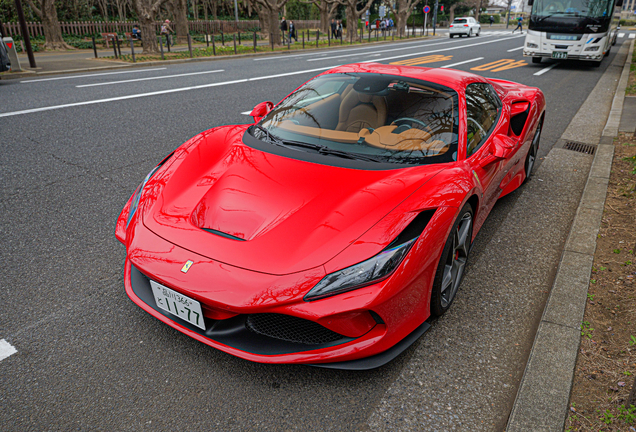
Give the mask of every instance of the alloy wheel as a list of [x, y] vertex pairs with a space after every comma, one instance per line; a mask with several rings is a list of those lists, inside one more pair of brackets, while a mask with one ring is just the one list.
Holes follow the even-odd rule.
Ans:
[[445, 308], [451, 303], [458, 289], [461, 282], [468, 257], [471, 243], [472, 231], [472, 217], [471, 213], [467, 212], [462, 217], [452, 235], [452, 246], [445, 263], [441, 286], [441, 305]]

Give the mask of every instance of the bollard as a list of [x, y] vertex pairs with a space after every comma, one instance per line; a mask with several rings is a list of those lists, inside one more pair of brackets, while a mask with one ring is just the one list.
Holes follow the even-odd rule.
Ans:
[[209, 45], [210, 35], [206, 33], [206, 46], [207, 44], [206, 48], [209, 48]]
[[11, 72], [17, 72], [22, 71], [17, 53], [16, 44], [12, 37], [3, 37], [2, 39], [7, 49], [7, 54], [9, 58], [11, 65]]
[[256, 32], [253, 33], [253, 38], [254, 52], [257, 52], [257, 41]]
[[237, 54], [237, 49], [236, 38], [236, 34], [233, 34], [233, 42], [234, 50], [234, 54]]
[[131, 53], [133, 61], [134, 64], [136, 61], [134, 49], [134, 42], [131, 37], [130, 43], [131, 45]]
[[171, 43], [170, 45], [170, 35], [168, 34], [166, 34], [166, 45], [168, 52], [171, 52], [170, 47]]
[[161, 57], [163, 61], [165, 59], [164, 54], [163, 43], [162, 38], [163, 37], [159, 36], [159, 41], [160, 45]]
[[216, 56], [215, 40], [215, 36], [216, 35], [212, 34], [212, 41], [213, 55]]
[[93, 34], [92, 39], [93, 48], [95, 57], [96, 58], [98, 58], [97, 50], [96, 49], [96, 44], [95, 37]]
[[116, 40], [118, 51], [118, 52], [120, 59], [122, 55], [121, 52], [121, 41], [119, 40], [117, 34], [116, 36]]
[[301, 32], [302, 38], [302, 48], [305, 49], [305, 33], [303, 32]]
[[320, 30], [317, 30], [316, 35], [316, 46], [318, 49], [319, 44], [319, 40]]
[[191, 36], [188, 32], [187, 37], [188, 46], [190, 57], [191, 58], [193, 58], [192, 44], [191, 40]]
[[371, 25], [369, 24], [368, 38], [368, 42], [370, 43], [371, 33]]
[[328, 45], [330, 48], [331, 44], [331, 36], [330, 38], [331, 32], [328, 31], [327, 33], [328, 37]]
[[238, 43], [240, 46], [242, 42], [241, 41], [241, 34], [239, 30], [238, 35]]
[[221, 33], [222, 44], [224, 47], [224, 34], [222, 30]]
[[118, 58], [117, 53], [117, 48], [116, 43], [114, 38], [113, 40], [113, 44], [114, 56], [116, 60]]
[[273, 33], [270, 33], [270, 38], [271, 50], [274, 51], [274, 44], [273, 37]]

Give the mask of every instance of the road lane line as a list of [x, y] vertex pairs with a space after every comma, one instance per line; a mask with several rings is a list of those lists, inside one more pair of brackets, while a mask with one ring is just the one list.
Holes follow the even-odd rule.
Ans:
[[619, 33], [618, 36], [619, 38], [623, 38], [625, 35], [625, 33]]
[[0, 361], [4, 360], [5, 359], [13, 354], [17, 353], [17, 350], [4, 339], [0, 339]]
[[[311, 59], [306, 60], [309, 62], [327, 60], [336, 59], [354, 56], [358, 55], [362, 55], [364, 53], [356, 53], [354, 54], [348, 54], [336, 56], [327, 57]], [[379, 53], [392, 52], [409, 49], [413, 49], [413, 47], [401, 47], [403, 48], [390, 49], [375, 51], [375, 53]], [[456, 45], [458, 41], [445, 41], [447, 42], [442, 42], [430, 44], [426, 45], [426, 48], [432, 46], [452, 44]], [[462, 48], [459, 45], [458, 48]]]
[[511, 52], [523, 49], [525, 47], [523, 46], [515, 48], [508, 50], [507, 51], [507, 52]]
[[367, 60], [359, 63], [367, 63], [371, 62], [386, 61], [401, 58], [415, 56], [426, 54], [459, 49], [466, 48], [488, 44], [494, 43], [498, 43], [504, 41], [521, 37], [521, 35], [513, 36], [512, 37], [496, 39], [490, 41], [475, 43], [473, 44], [461, 45], [445, 48], [434, 50], [425, 51], [389, 57], [379, 59]]
[[46, 81], [61, 80], [79, 78], [91, 77], [109, 75], [131, 73], [135, 73], [164, 70], [168, 68], [156, 68], [148, 69], [120, 71], [116, 72], [101, 73], [81, 75], [69, 76], [49, 78], [37, 79], [32, 80], [20, 81], [22, 83], [29, 83]]
[[[314, 52], [299, 54], [285, 55], [269, 57], [256, 58], [254, 61], [261, 61], [292, 58], [318, 55], [320, 54], [325, 55], [329, 54], [329, 51], [325, 52]], [[382, 46], [383, 48], [395, 46], [414, 45], [414, 44], [430, 42], [436, 40], [435, 39], [431, 40], [420, 40], [412, 42], [404, 42], [391, 44]], [[337, 51], [341, 52], [349, 52], [365, 50], [372, 50], [378, 47], [374, 45], [375, 46], [358, 47], [360, 48], [341, 49]]]
[[479, 57], [479, 58], [472, 59], [460, 62], [447, 65], [440, 67], [443, 68], [449, 68], [460, 65], [472, 62], [477, 61], [484, 59], [483, 57]]
[[634, 39], [636, 36], [636, 34], [634, 33], [630, 33], [628, 37], [630, 39]]
[[136, 79], [124, 80], [108, 82], [87, 84], [83, 85], [77, 85], [76, 88], [90, 87], [107, 85], [128, 83], [133, 82], [143, 81], [150, 80], [154, 80], [170, 78], [187, 76], [207, 74], [213, 73], [224, 72], [224, 70], [215, 70], [211, 71], [207, 71], [188, 73], [172, 75], [153, 77], [148, 77]]
[[533, 74], [533, 75], [538, 76], [539, 76], [549, 71], [558, 65], [560, 63], [555, 63], [551, 65]]
[[326, 70], [340, 66], [338, 65], [312, 69], [259, 77], [249, 78], [215, 83], [211, 83], [200, 85], [166, 90], [108, 98], [58, 105], [30, 109], [18, 111], [0, 113], [0, 117], [7, 117], [40, 112], [72, 107], [83, 106], [145, 97], [207, 88], [248, 82], [310, 73]]

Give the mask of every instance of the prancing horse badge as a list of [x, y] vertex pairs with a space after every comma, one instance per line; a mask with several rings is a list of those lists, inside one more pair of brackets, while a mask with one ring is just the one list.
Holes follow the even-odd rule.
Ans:
[[192, 266], [193, 262], [194, 261], [188, 260], [184, 265], [181, 270], [181, 272], [186, 273], [187, 273], [190, 267]]

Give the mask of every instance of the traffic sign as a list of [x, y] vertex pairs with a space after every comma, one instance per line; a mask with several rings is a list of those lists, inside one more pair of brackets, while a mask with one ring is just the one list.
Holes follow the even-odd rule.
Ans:
[[423, 9], [423, 12], [426, 14], [430, 12], [430, 8], [427, 4]]

